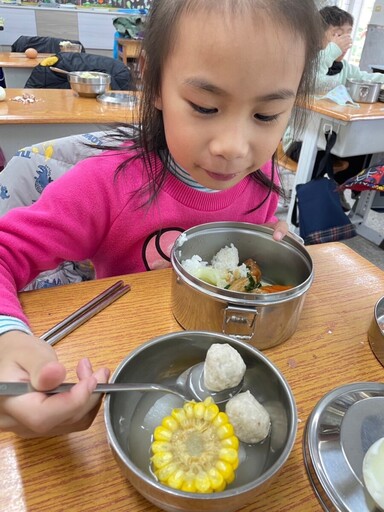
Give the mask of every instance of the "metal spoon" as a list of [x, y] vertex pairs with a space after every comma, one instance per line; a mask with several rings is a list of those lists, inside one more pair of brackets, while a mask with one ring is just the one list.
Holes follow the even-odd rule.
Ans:
[[55, 72], [63, 74], [68, 75], [71, 73], [67, 71], [59, 68], [53, 67], [55, 66], [50, 66], [49, 69]]
[[[165, 386], [154, 383], [118, 383], [98, 384], [92, 393], [108, 393], [126, 391], [155, 391], [174, 394], [187, 401], [194, 399], [202, 401], [208, 396], [212, 396], [214, 402], [218, 404], [226, 401], [241, 391], [243, 381], [240, 382], [238, 386], [218, 392], [212, 392], [205, 388], [203, 376], [204, 363], [202, 362], [184, 371], [178, 378], [174, 386]], [[0, 396], [16, 396], [36, 391], [29, 382], [0, 382]], [[65, 383], [55, 388], [44, 392], [46, 394], [50, 395], [69, 391], [74, 385], [73, 383]]]

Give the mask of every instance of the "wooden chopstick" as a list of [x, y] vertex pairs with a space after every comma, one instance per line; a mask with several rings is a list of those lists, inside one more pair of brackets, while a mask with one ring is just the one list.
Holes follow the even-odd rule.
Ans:
[[124, 285], [123, 281], [120, 280], [70, 315], [40, 336], [40, 338], [48, 343], [52, 346], [98, 313], [130, 290], [130, 285]]

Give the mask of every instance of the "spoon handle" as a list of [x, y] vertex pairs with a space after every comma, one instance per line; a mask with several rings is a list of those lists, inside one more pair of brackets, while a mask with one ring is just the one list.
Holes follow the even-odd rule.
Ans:
[[[110, 383], [108, 384], [98, 384], [93, 392], [94, 393], [107, 393], [125, 391], [159, 391], [171, 393], [181, 397], [184, 399], [184, 396], [179, 392], [171, 388], [166, 387], [153, 383]], [[0, 396], [15, 396], [36, 391], [28, 382], [0, 382]], [[65, 383], [53, 389], [43, 392], [46, 394], [55, 394], [69, 391], [74, 385], [74, 383]]]

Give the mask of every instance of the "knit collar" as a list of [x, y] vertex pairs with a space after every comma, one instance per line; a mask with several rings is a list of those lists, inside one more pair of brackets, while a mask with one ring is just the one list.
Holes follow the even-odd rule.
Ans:
[[212, 189], [203, 186], [192, 178], [192, 177], [187, 171], [177, 164], [171, 154], [167, 157], [164, 152], [160, 155], [164, 164], [171, 173], [182, 182], [192, 188], [198, 190], [202, 192], [212, 193], [216, 193], [219, 191]]

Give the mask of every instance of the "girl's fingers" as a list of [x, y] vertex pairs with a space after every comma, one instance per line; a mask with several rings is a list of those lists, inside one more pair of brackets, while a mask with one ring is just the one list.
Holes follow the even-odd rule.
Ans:
[[44, 365], [41, 369], [36, 368], [31, 372], [30, 377], [31, 383], [34, 388], [41, 391], [49, 390], [54, 388], [61, 384], [64, 380], [66, 375], [66, 371], [64, 367], [61, 363], [54, 361], [50, 361]]
[[[26, 430], [38, 435], [50, 435], [51, 431], [57, 427], [68, 424], [73, 426], [95, 408], [100, 400], [100, 395], [91, 396], [92, 391], [95, 387], [97, 383], [96, 377], [92, 376], [82, 380], [73, 387], [69, 392], [52, 395], [36, 392], [18, 397], [7, 398], [8, 403], [4, 403], [4, 407], [8, 414], [16, 423], [24, 426]], [[1, 424], [0, 428], [5, 428]], [[72, 426], [71, 430], [75, 430]]]

